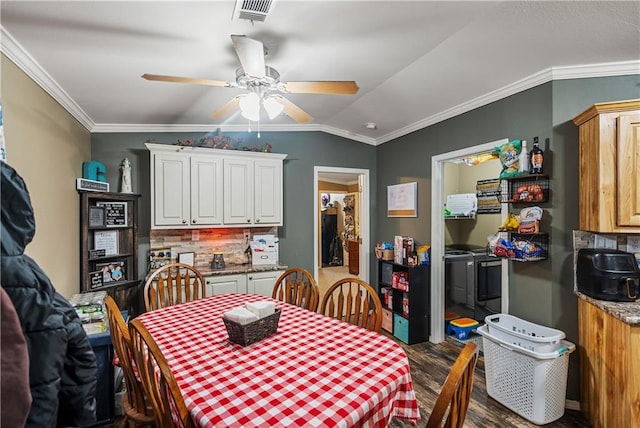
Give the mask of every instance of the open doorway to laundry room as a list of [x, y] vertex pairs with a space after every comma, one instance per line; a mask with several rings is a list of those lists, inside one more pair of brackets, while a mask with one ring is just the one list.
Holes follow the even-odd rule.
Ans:
[[[431, 169], [432, 173], [432, 204], [431, 227], [431, 258], [432, 262], [431, 273], [431, 334], [430, 341], [436, 343], [442, 342], [445, 338], [445, 322], [444, 318], [446, 301], [452, 298], [448, 295], [445, 289], [445, 246], [448, 236], [443, 212], [447, 201], [447, 193], [449, 189], [445, 179], [448, 166], [453, 163], [459, 163], [463, 160], [491, 152], [498, 146], [509, 141], [504, 139], [439, 155], [432, 157]], [[508, 312], [509, 299], [508, 292], [508, 261], [496, 259], [500, 266], [500, 290], [501, 298], [499, 311], [504, 313]], [[500, 220], [507, 216], [507, 207], [504, 203], [501, 207]], [[469, 298], [469, 302], [473, 301], [473, 293]], [[497, 178], [499, 174], [498, 170], [493, 178]]]
[[369, 171], [361, 169], [315, 166], [314, 172], [314, 276], [320, 289], [321, 298], [329, 286], [339, 279], [354, 276], [369, 282], [369, 254], [370, 242], [369, 219]]

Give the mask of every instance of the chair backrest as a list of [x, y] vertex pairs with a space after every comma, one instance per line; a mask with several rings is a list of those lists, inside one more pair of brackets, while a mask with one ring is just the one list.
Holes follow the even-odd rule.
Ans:
[[380, 332], [382, 321], [382, 306], [379, 298], [375, 290], [366, 282], [354, 277], [352, 278], [344, 278], [331, 285], [323, 297], [319, 312], [325, 315], [346, 321], [350, 323], [373, 331]]
[[151, 399], [159, 427], [175, 427], [190, 428], [194, 425], [174, 376], [168, 366], [167, 361], [152, 337], [139, 319], [134, 319], [129, 324], [129, 328], [132, 346], [132, 351], [138, 370], [139, 375], [145, 390]]
[[319, 300], [319, 289], [316, 282], [311, 273], [304, 269], [300, 268], [290, 268], [283, 273], [275, 283], [271, 297], [312, 311], [317, 311]]
[[111, 296], [107, 296], [104, 301], [107, 311], [107, 318], [109, 321], [109, 332], [111, 335], [111, 340], [123, 373], [127, 387], [126, 386], [127, 401], [138, 414], [155, 417], [149, 406], [144, 389], [134, 370], [133, 356], [131, 352], [131, 340], [129, 336], [129, 331], [117, 303]]
[[144, 298], [146, 311], [152, 310], [202, 298], [206, 296], [206, 286], [204, 278], [198, 269], [192, 266], [181, 263], [170, 263], [154, 271], [147, 277], [144, 288]]
[[126, 383], [126, 392], [128, 402], [137, 414], [152, 417], [156, 415], [151, 411], [150, 404], [146, 396], [142, 385], [134, 370], [133, 356], [131, 352], [131, 342], [128, 328], [120, 310], [115, 301], [112, 297], [108, 296], [105, 299], [105, 303], [112, 343], [116, 352], [120, 366], [122, 369]]
[[[473, 384], [474, 372], [478, 357], [479, 349], [476, 344], [470, 342], [465, 345], [454, 363], [438, 397], [426, 426], [428, 428], [439, 428], [443, 426], [446, 428], [462, 428], [464, 423], [470, 401]], [[445, 421], [444, 425], [441, 424]]]

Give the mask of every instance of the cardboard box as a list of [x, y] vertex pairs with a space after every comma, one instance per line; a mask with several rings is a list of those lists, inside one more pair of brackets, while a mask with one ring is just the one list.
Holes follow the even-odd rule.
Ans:
[[278, 264], [278, 239], [271, 235], [261, 235], [259, 239], [254, 239], [250, 244], [252, 255], [252, 265], [274, 265]]

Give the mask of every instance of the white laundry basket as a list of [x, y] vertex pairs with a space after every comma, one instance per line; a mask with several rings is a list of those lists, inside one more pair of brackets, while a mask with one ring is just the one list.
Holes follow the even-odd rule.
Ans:
[[485, 317], [485, 322], [491, 335], [515, 345], [540, 353], [551, 352], [558, 348], [558, 343], [565, 338], [565, 333], [559, 330], [539, 325], [516, 317], [508, 314], [493, 314]]
[[[535, 424], [543, 425], [558, 419], [564, 415], [569, 355], [575, 349], [575, 345], [563, 339], [554, 344], [551, 351], [539, 352], [515, 345], [490, 333], [487, 325], [483, 325], [476, 330], [483, 338], [483, 346], [487, 394], [511, 410]], [[543, 343], [541, 347], [548, 349], [550, 345]]]

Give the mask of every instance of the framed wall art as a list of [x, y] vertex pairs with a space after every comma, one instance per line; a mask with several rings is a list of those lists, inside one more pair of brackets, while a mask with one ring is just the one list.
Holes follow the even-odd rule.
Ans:
[[387, 217], [417, 217], [417, 182], [413, 182], [411, 183], [400, 184], [387, 186]]
[[124, 227], [128, 226], [127, 217], [127, 202], [112, 202], [97, 202], [96, 206], [104, 208], [105, 212], [105, 223], [106, 227]]

